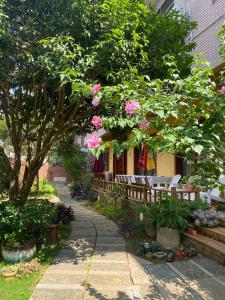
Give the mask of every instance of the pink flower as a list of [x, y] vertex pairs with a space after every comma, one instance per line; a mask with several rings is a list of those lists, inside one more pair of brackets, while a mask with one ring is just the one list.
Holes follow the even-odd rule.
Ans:
[[147, 130], [149, 125], [149, 122], [145, 119], [144, 119], [139, 123], [139, 127], [144, 130]]
[[134, 114], [136, 110], [141, 108], [140, 104], [136, 101], [135, 100], [131, 100], [131, 101], [126, 102], [125, 110], [129, 116], [133, 115]]
[[92, 88], [92, 94], [95, 95], [98, 93], [101, 87], [101, 84], [95, 84]]
[[97, 106], [100, 104], [100, 98], [98, 97], [94, 97], [92, 101], [92, 105], [96, 107]]
[[225, 86], [223, 86], [220, 91], [221, 94], [225, 96]]
[[94, 116], [92, 119], [91, 123], [97, 128], [95, 129], [98, 129], [102, 127], [103, 125], [102, 119], [98, 116]]
[[100, 144], [101, 140], [101, 138], [97, 136], [93, 135], [89, 140], [88, 138], [87, 144], [88, 148], [98, 148]]

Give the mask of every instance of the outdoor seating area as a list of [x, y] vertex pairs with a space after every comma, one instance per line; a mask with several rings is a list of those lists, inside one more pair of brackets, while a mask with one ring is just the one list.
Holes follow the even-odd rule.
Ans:
[[[128, 198], [142, 201], [146, 201], [146, 203], [154, 202], [160, 199], [165, 195], [172, 196], [177, 199], [192, 201], [196, 199], [201, 199], [210, 205], [214, 201], [221, 203], [225, 203], [225, 199], [222, 194], [219, 188], [214, 188], [208, 191], [205, 191], [204, 188], [199, 186], [190, 188], [190, 185], [184, 184], [179, 184], [182, 177], [179, 173], [173, 177], [155, 176], [129, 175], [116, 175], [115, 180], [111, 181], [107, 181], [103, 179], [92, 179], [92, 188], [99, 189], [108, 192], [112, 191], [114, 186], [119, 185], [126, 185], [127, 195]], [[225, 184], [224, 177], [220, 177], [218, 181], [221, 184]]]

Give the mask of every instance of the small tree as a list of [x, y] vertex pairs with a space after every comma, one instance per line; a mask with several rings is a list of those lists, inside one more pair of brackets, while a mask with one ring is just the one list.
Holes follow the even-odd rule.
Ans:
[[[12, 162], [0, 145], [1, 158], [6, 162], [0, 173], [9, 184], [9, 199], [18, 199], [21, 205], [26, 201], [35, 177], [45, 158], [51, 146], [69, 132], [84, 133], [94, 130], [89, 121], [95, 113], [106, 116], [119, 115], [121, 110], [118, 94], [124, 89], [123, 84], [124, 79], [133, 87], [138, 74], [153, 78], [163, 78], [165, 68], [161, 63], [162, 56], [169, 52], [177, 58], [179, 70], [183, 78], [189, 71], [192, 60], [191, 51], [193, 44], [184, 44], [186, 37], [193, 24], [176, 12], [161, 14], [141, 1], [135, 0], [105, 0], [85, 1], [47, 0], [36, 1], [20, 0], [6, 0], [0, 2], [0, 57], [1, 61], [0, 72], [0, 116], [4, 118], [7, 127], [7, 131], [14, 154]], [[110, 103], [105, 111], [101, 106], [94, 109], [91, 104], [92, 98], [91, 87], [96, 81], [109, 86]], [[21, 161], [25, 159], [25, 172], [20, 180]], [[101, 99], [101, 92], [97, 95]]]

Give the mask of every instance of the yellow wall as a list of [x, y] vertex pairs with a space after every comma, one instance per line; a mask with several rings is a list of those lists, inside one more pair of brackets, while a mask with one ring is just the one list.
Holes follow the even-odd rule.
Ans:
[[132, 147], [133, 148], [129, 148], [127, 151], [127, 174], [129, 175], [133, 175], [134, 173], [134, 148]]
[[110, 147], [109, 152], [109, 172], [112, 172], [113, 174], [113, 151], [112, 147]]
[[157, 154], [157, 176], [166, 176], [171, 177], [175, 175], [175, 156], [169, 153], [164, 153], [160, 154]]

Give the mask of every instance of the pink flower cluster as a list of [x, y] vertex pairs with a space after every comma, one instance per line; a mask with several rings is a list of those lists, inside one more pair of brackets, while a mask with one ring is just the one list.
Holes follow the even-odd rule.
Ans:
[[223, 86], [220, 91], [221, 94], [225, 96], [225, 86]]
[[144, 119], [139, 123], [139, 127], [144, 130], [147, 130], [149, 125], [149, 122], [145, 119]]
[[141, 108], [140, 104], [136, 101], [135, 100], [131, 100], [131, 101], [126, 102], [125, 109], [126, 113], [130, 116], [132, 116], [136, 111], [136, 110]]
[[95, 95], [100, 91], [101, 85], [100, 83], [97, 84], [93, 85], [92, 90], [91, 89], [92, 94], [94, 97], [92, 101], [92, 105], [96, 107], [97, 106], [100, 104], [100, 98]]
[[101, 140], [101, 138], [97, 136], [93, 135], [87, 142], [88, 149], [89, 148], [98, 148], [100, 144]]
[[102, 127], [103, 125], [102, 119], [98, 116], [93, 116], [91, 123], [97, 128], [95, 129], [98, 129]]
[[92, 101], [92, 105], [96, 107], [97, 106], [99, 105], [101, 101], [100, 102], [100, 98], [96, 96], [97, 97], [94, 97]]
[[101, 87], [101, 84], [97, 83], [99, 84], [95, 84], [92, 88], [92, 95], [95, 96], [99, 91]]

